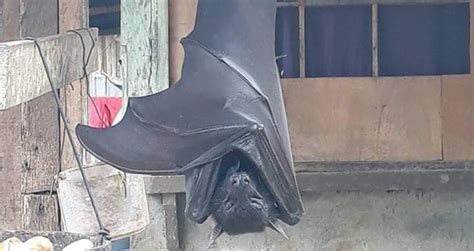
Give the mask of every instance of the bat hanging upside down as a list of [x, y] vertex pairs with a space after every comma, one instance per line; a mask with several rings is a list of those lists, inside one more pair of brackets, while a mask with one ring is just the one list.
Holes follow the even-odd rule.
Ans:
[[223, 231], [231, 235], [263, 231], [267, 226], [286, 236], [279, 224], [280, 220], [289, 225], [297, 225], [303, 213], [303, 207], [295, 176], [285, 109], [275, 54], [275, 32], [276, 0], [199, 0], [195, 28], [188, 36], [182, 39], [185, 55], [181, 79], [167, 90], [147, 96], [129, 98], [127, 108], [121, 121], [110, 128], [102, 129], [79, 125], [76, 129], [76, 134], [84, 148], [104, 162], [125, 172], [141, 174], [158, 175], [184, 174], [186, 178], [186, 217], [200, 225], [211, 216], [218, 222], [210, 238], [211, 245]]

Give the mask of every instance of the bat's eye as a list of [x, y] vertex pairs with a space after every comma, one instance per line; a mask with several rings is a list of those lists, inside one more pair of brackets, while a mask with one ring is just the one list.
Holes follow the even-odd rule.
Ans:
[[249, 184], [250, 181], [248, 177], [245, 177], [243, 180], [245, 184]]
[[234, 179], [233, 181], [232, 179], [232, 185], [235, 185], [237, 182], [238, 181]]

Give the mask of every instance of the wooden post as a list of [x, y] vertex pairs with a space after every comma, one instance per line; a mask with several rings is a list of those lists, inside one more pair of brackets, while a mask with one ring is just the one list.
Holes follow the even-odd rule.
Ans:
[[[70, 128], [74, 128], [79, 123], [83, 123], [87, 122], [87, 93], [88, 87], [85, 79], [75, 81], [59, 91], [61, 101], [69, 121]], [[70, 30], [74, 30], [88, 27], [89, 23], [89, 0], [58, 0], [59, 14], [58, 18], [59, 22], [59, 32], [64, 33]], [[69, 141], [65, 135], [64, 126], [61, 121], [60, 134], [60, 165], [62, 171], [77, 166], [74, 157]], [[84, 151], [76, 139], [75, 144], [84, 154]], [[70, 70], [81, 70], [82, 66], [82, 62], [75, 68]], [[83, 38], [87, 41], [88, 37], [86, 34]], [[99, 47], [97, 40], [95, 46]], [[88, 53], [88, 47], [85, 53]], [[91, 59], [95, 59], [94, 55]]]
[[129, 0], [123, 0], [121, 3], [121, 54], [123, 79], [124, 83], [123, 90], [123, 94], [125, 98], [137, 96], [141, 96], [161, 91], [168, 87], [169, 78], [168, 75], [168, 0], [151, 0], [147, 1]]
[[[151, 0], [147, 1], [131, 0], [121, 0], [121, 58], [124, 102], [130, 97], [147, 95], [161, 91], [168, 87], [169, 82], [168, 51], [168, 0]], [[176, 204], [168, 201], [175, 201], [175, 197], [170, 198], [159, 195], [148, 195], [148, 205], [151, 217], [149, 226], [141, 233], [131, 238], [131, 245], [134, 250], [173, 250], [178, 248], [176, 209], [169, 206]]]
[[[0, 142], [2, 142], [0, 149], [0, 180], [2, 195], [0, 199], [0, 209], [3, 213], [0, 222], [0, 228], [18, 229], [23, 228], [30, 230], [59, 230], [59, 219], [57, 213], [57, 204], [55, 196], [50, 197], [49, 193], [57, 165], [58, 139], [57, 112], [53, 105], [53, 100], [49, 93], [32, 100], [15, 106], [0, 112]], [[16, 40], [28, 36], [38, 37], [51, 35], [57, 33], [57, 2], [53, 0], [40, 1], [22, 0], [3, 0], [2, 5], [2, 33], [0, 37], [0, 41], [7, 41]], [[1, 60], [3, 66], [7, 66], [8, 55], [4, 53]], [[42, 78], [35, 75], [31, 75], [31, 81], [37, 81]], [[8, 78], [8, 73], [2, 71], [2, 78]], [[41, 177], [41, 179], [36, 179], [32, 177]], [[7, 90], [5, 84], [3, 90]], [[7, 46], [2, 48], [8, 50]]]

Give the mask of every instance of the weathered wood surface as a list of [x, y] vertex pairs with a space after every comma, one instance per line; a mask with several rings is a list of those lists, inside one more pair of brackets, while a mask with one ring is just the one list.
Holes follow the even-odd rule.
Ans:
[[170, 83], [174, 83], [178, 81], [181, 77], [182, 66], [184, 59], [184, 49], [180, 43], [181, 39], [190, 33], [194, 28], [197, 6], [198, 0], [171, 0], [169, 3], [169, 22], [170, 30], [169, 28], [170, 44], [169, 46], [170, 50], [169, 70], [170, 74]]
[[0, 37], [0, 41], [6, 41], [15, 40], [19, 39], [21, 34], [20, 27], [20, 1], [16, 0], [3, 0], [2, 3], [3, 3], [2, 10], [3, 31]]
[[[2, 208], [0, 228], [19, 229], [23, 227], [43, 228], [39, 223], [45, 223], [44, 227], [48, 229], [52, 227], [49, 221], [59, 222], [58, 216], [54, 219], [53, 215], [42, 215], [30, 193], [41, 193], [49, 190], [57, 165], [57, 146], [58, 142], [57, 127], [57, 115], [51, 95], [46, 94], [41, 96], [32, 96], [30, 101], [14, 106], [7, 110], [2, 110], [6, 106], [0, 107], [0, 123], [3, 127], [0, 134], [0, 141], [2, 145], [0, 149], [0, 156], [4, 157], [1, 164], [5, 167], [4, 171], [0, 171], [0, 180], [2, 194], [0, 202]], [[57, 2], [49, 0], [44, 1], [22, 0], [4, 0], [3, 5], [3, 13], [4, 31], [0, 37], [0, 41], [15, 40], [25, 36], [46, 36], [57, 33]], [[8, 77], [13, 75], [15, 79], [28, 78], [27, 82], [22, 80], [15, 88], [19, 90], [30, 88], [34, 88], [40, 78], [18, 63], [22, 61], [31, 61], [34, 55], [32, 50], [27, 51], [26, 54], [20, 55], [20, 51], [2, 43], [1, 48], [3, 53], [0, 62], [2, 66], [0, 85], [1, 92], [0, 103], [4, 104], [6, 98], [15, 98], [12, 93], [3, 93], [3, 91], [10, 90], [11, 86], [6, 86], [12, 79]], [[58, 203], [44, 204], [41, 212], [57, 212], [57, 207], [51, 208]], [[22, 42], [12, 42], [8, 44], [17, 44]], [[12, 56], [16, 59], [10, 62]], [[44, 15], [37, 15], [38, 11]], [[54, 196], [50, 200], [56, 200]]]
[[[110, 236], [114, 239], [120, 239], [137, 233], [143, 230], [149, 222], [149, 216], [144, 185], [143, 179], [136, 175], [127, 175], [126, 177], [119, 171], [109, 166], [102, 165], [85, 168], [85, 170], [99, 213], [99, 215], [104, 225], [110, 232]], [[76, 169], [64, 171], [60, 174], [58, 194], [62, 215], [63, 230], [70, 232], [74, 232], [84, 234], [96, 235], [99, 228], [79, 171]]]
[[0, 190], [2, 195], [0, 197], [0, 229], [10, 228], [11, 229], [16, 229], [21, 228], [22, 197], [21, 192], [21, 178], [22, 171], [21, 148], [19, 142], [21, 142], [21, 106], [17, 106], [5, 111], [0, 111]]
[[121, 42], [122, 48], [121, 52], [122, 70], [124, 85], [123, 91], [125, 97], [141, 96], [161, 91], [168, 87], [169, 78], [168, 67], [168, 0], [152, 0], [148, 1], [130, 0], [123, 0], [121, 3]]
[[[416, 190], [464, 191], [470, 191], [474, 190], [474, 161], [434, 161], [412, 162], [391, 162], [373, 161], [371, 162], [299, 162], [295, 163], [298, 184], [301, 191], [306, 192], [362, 191]], [[148, 187], [148, 193], [164, 194], [171, 193], [185, 193], [184, 176], [155, 176], [153, 182], [164, 184], [161, 186]], [[181, 184], [181, 186], [168, 189], [167, 184], [172, 183]]]
[[442, 76], [442, 110], [443, 132], [443, 158], [446, 160], [474, 160], [474, 77], [471, 75], [465, 75], [461, 76]]
[[43, 0], [39, 1], [35, 0], [20, 0], [21, 4], [20, 11], [21, 19], [20, 21], [21, 37], [40, 37], [57, 34], [58, 32], [58, 23], [57, 19], [58, 13], [58, 7], [57, 0]]
[[59, 207], [56, 195], [42, 194], [37, 195], [33, 194], [29, 194], [24, 196], [22, 222], [22, 230], [33, 231], [60, 231], [60, 226]]
[[[0, 110], [9, 108], [25, 102], [37, 97], [50, 91], [50, 88], [43, 65], [33, 41], [22, 40], [18, 41], [8, 42], [0, 44]], [[78, 35], [70, 33], [37, 39], [43, 51], [47, 65], [49, 66], [52, 79], [55, 86], [57, 88], [67, 85], [83, 76], [82, 67], [81, 69], [83, 52], [80, 39]], [[97, 39], [97, 29], [79, 31], [84, 38], [87, 52], [91, 48], [92, 43], [89, 37], [89, 30], [95, 42]], [[97, 65], [95, 60], [91, 60], [87, 71], [93, 71], [97, 69]], [[92, 58], [97, 57], [97, 51], [94, 49]]]
[[[72, 131], [73, 141], [78, 150], [80, 155], [82, 156], [84, 152], [75, 135], [75, 131], [74, 129], [78, 123], [82, 123], [86, 122], [87, 108], [86, 102], [87, 100], [87, 90], [86, 81], [74, 81], [73, 83], [59, 90], [60, 96], [61, 104], [68, 119], [68, 124]], [[75, 158], [68, 138], [65, 131], [63, 122], [60, 120], [60, 126], [58, 130], [60, 146], [59, 148], [60, 156], [60, 169], [64, 170], [77, 167], [77, 163]]]
[[74, 30], [89, 27], [89, 0], [58, 0], [59, 12], [59, 29], [61, 33], [65, 32], [69, 30]]
[[283, 89], [287, 112], [291, 140], [295, 161], [358, 161], [391, 160], [407, 161], [414, 160], [441, 160], [441, 123], [440, 112], [441, 82], [440, 77], [397, 77], [395, 78], [332, 78], [310, 79], [283, 79]]
[[[87, 81], [84, 79], [74, 81], [70, 84], [59, 90], [61, 102], [69, 121], [68, 122], [70, 128], [74, 128], [79, 123], [83, 123], [87, 121]], [[58, 0], [59, 12], [58, 20], [60, 33], [65, 33], [70, 30], [87, 28], [89, 23], [89, 0]], [[69, 140], [65, 137], [64, 124], [60, 121], [60, 132], [61, 170], [77, 166]], [[97, 38], [93, 46], [95, 47], [90, 60], [91, 69], [88, 69], [88, 73], [97, 70], [96, 60], [99, 47]], [[72, 131], [75, 144], [79, 150], [81, 155], [84, 151], [78, 142], [75, 136], [75, 130]], [[82, 70], [83, 62], [81, 61], [76, 67], [76, 69], [68, 69], [73, 72], [78, 69]], [[85, 54], [89, 53], [90, 48], [86, 48]]]
[[54, 179], [59, 170], [58, 165], [59, 142], [58, 140], [59, 136], [58, 113], [51, 93], [47, 93], [35, 99], [24, 104], [22, 113], [21, 154], [23, 169], [21, 190], [23, 194], [37, 193], [49, 191], [53, 188]]
[[[40, 1], [34, 0], [2, 0], [2, 15], [0, 15], [0, 21], [3, 25], [3, 29], [0, 29], [0, 41], [7, 41], [16, 40], [22, 37], [38, 37], [56, 34], [58, 30], [57, 16], [58, 12], [57, 0], [44, 0]], [[41, 16], [37, 14], [41, 12]]]

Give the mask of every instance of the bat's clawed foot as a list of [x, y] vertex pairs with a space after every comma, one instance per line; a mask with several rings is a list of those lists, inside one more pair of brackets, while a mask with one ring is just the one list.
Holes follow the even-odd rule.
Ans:
[[222, 228], [219, 224], [215, 226], [210, 235], [209, 239], [209, 243], [207, 247], [207, 250], [215, 249], [216, 247], [216, 241], [221, 234], [222, 236], [223, 230]]
[[214, 242], [210, 242], [208, 245], [206, 250], [212, 250], [216, 249], [217, 246], [215, 240]]
[[289, 239], [287, 235], [283, 229], [282, 225], [281, 224], [278, 220], [272, 220], [274, 221], [270, 221], [270, 226], [272, 229], [280, 234], [287, 240]]

